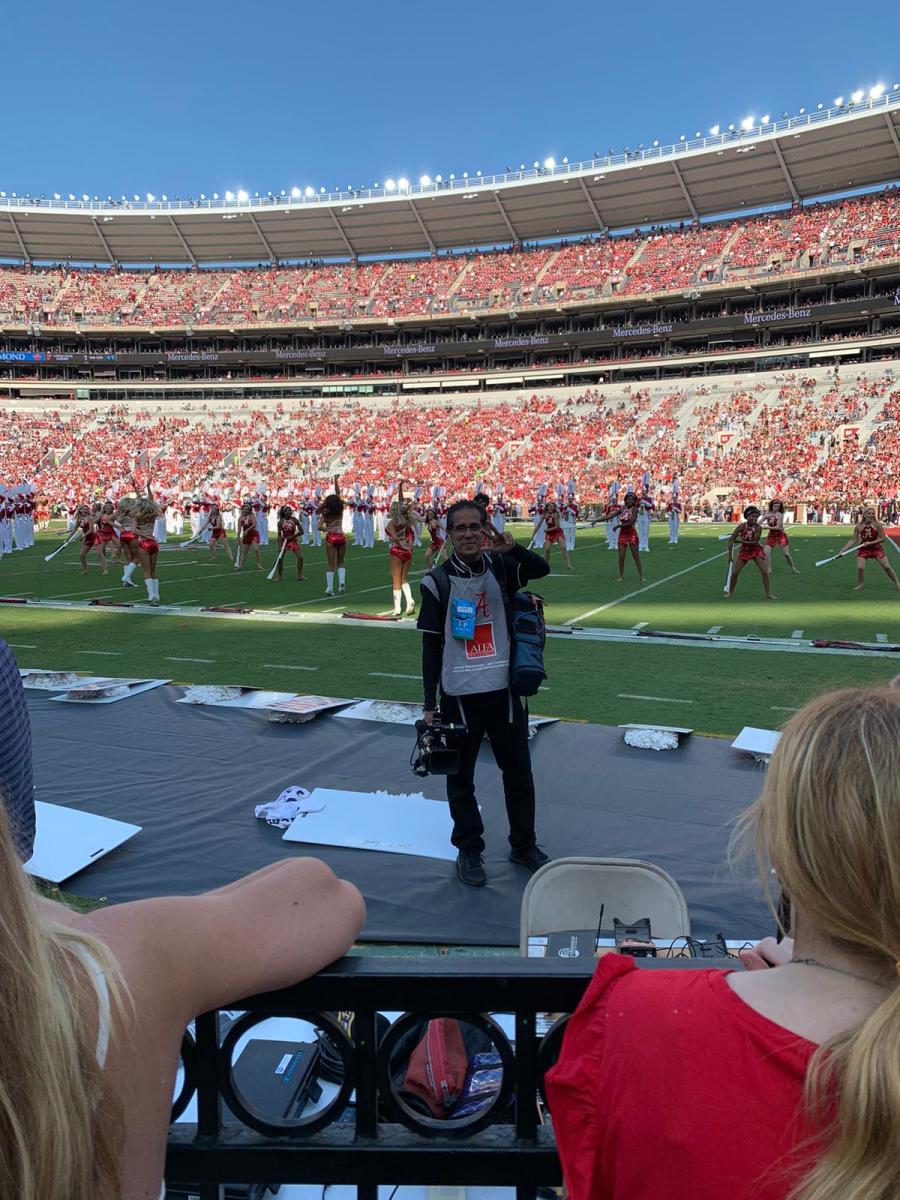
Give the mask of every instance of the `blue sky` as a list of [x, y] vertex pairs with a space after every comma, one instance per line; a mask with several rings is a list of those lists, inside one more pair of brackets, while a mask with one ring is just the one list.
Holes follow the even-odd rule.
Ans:
[[665, 143], [752, 115], [791, 113], [880, 82], [900, 82], [900, 5], [756, 5], [569, 2], [568, 4], [459, 0], [449, 5], [426, 0], [258, 1], [157, 0], [153, 4], [47, 0], [42, 4], [8, 4], [3, 17], [3, 107], [0, 140], [0, 188], [9, 192], [185, 195], [242, 188], [262, 193], [295, 187], [367, 186], [388, 178], [498, 170], [551, 156], [575, 159], [658, 139]]

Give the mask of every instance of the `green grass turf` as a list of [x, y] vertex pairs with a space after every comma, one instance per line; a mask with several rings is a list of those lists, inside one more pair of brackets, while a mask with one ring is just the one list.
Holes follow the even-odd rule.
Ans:
[[[308, 549], [305, 584], [292, 579], [292, 563], [280, 585], [249, 566], [237, 574], [221, 555], [215, 562], [196, 548], [160, 554], [161, 601], [183, 607], [177, 616], [98, 609], [45, 610], [0, 605], [0, 633], [12, 644], [22, 665], [117, 675], [162, 676], [195, 683], [242, 683], [293, 691], [418, 700], [419, 637], [408, 628], [215, 620], [190, 615], [202, 605], [241, 605], [260, 611], [384, 613], [392, 604], [385, 548], [358, 550], [350, 546], [347, 554], [348, 591], [345, 597], [324, 597], [324, 550]], [[666, 526], [654, 525], [643, 590], [629, 561], [624, 586], [616, 580], [616, 556], [606, 550], [602, 530], [579, 532], [573, 575], [566, 574], [554, 549], [551, 576], [539, 583], [551, 625], [574, 620], [587, 627], [630, 628], [643, 622], [651, 629], [702, 632], [719, 625], [722, 635], [788, 637], [800, 629], [804, 641], [819, 637], [877, 641], [877, 634], [900, 641], [900, 598], [874, 563], [868, 567], [866, 591], [854, 594], [854, 556], [817, 570], [812, 562], [839, 548], [848, 535], [846, 529], [806, 528], [790, 534], [801, 576], [789, 575], [779, 553], [774, 565], [775, 602], [765, 602], [754, 566], [747, 567], [733, 601], [721, 597], [726, 564], [718, 526], [686, 526], [679, 547], [668, 547]], [[691, 726], [700, 731], [731, 735], [745, 724], [775, 727], [810, 696], [833, 687], [890, 679], [900, 668], [900, 659], [709, 649], [696, 645], [660, 645], [640, 638], [629, 644], [550, 639], [546, 651], [548, 683], [531, 703], [532, 712], [604, 723], [646, 721]], [[63, 600], [111, 599], [146, 600], [144, 588], [124, 592], [117, 567], [104, 579], [93, 561], [89, 577], [80, 576], [73, 548], [46, 565], [42, 556], [60, 542], [56, 527], [32, 549], [0, 560], [0, 595]], [[661, 697], [664, 701], [623, 699], [620, 692]], [[275, 548], [263, 551], [267, 568], [274, 560]], [[417, 551], [413, 571], [423, 568], [422, 551]], [[516, 529], [523, 542], [529, 531]]]

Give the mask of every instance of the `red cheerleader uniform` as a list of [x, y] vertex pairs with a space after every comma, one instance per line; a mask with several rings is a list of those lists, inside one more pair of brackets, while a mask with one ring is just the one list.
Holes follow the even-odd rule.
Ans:
[[558, 526], [548, 527], [545, 532], [545, 542], [552, 544], [564, 543], [565, 535], [563, 530]]
[[[411, 561], [413, 556], [411, 549], [397, 545], [392, 544], [389, 551], [389, 554], [399, 559], [403, 564]], [[404, 539], [407, 543], [412, 542], [414, 536], [411, 528], [407, 527], [399, 536]]]
[[873, 559], [885, 559], [885, 553], [882, 544], [876, 541], [879, 536], [877, 526], [867, 524], [860, 527], [859, 535], [861, 544], [857, 552], [857, 558], [866, 560]]
[[260, 537], [257, 529], [255, 517], [249, 516], [241, 519], [240, 526], [242, 533], [242, 541], [245, 546], [248, 546], [260, 543]]
[[788, 538], [783, 528], [777, 528], [778, 516], [767, 516], [766, 521], [769, 526], [769, 530], [767, 534], [766, 543], [766, 547], [782, 546], [786, 547], [790, 544]]
[[334, 547], [339, 548], [346, 545], [346, 537], [344, 533], [339, 531], [328, 531], [326, 534], [326, 542]]
[[213, 542], [224, 539], [227, 539], [227, 532], [223, 526], [216, 526], [211, 529], [211, 541]]
[[619, 514], [619, 526], [618, 543], [619, 547], [626, 546], [638, 545], [639, 539], [637, 531], [635, 527], [636, 515], [636, 510], [623, 508]]
[[97, 540], [97, 536], [93, 530], [91, 521], [83, 518], [79, 523], [79, 527], [82, 531], [83, 535], [83, 544], [88, 547], [93, 547]]
[[115, 536], [115, 531], [111, 517], [103, 515], [100, 519], [100, 526], [98, 532], [98, 539], [100, 543], [106, 544], [112, 541]]
[[758, 540], [754, 540], [754, 532], [745, 524], [740, 527], [738, 540], [741, 544], [738, 556], [739, 562], [747, 562], [757, 559], [765, 559], [765, 550]]
[[281, 523], [280, 539], [284, 544], [284, 553], [293, 552], [299, 555], [301, 553], [298, 541], [298, 536], [300, 529], [298, 522], [292, 518], [288, 518]]

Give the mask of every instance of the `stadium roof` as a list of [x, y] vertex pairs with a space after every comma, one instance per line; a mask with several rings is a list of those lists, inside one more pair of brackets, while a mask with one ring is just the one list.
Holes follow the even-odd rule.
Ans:
[[884, 184], [900, 179], [900, 88], [872, 99], [698, 138], [577, 163], [565, 163], [493, 176], [394, 184], [390, 189], [259, 197], [246, 195], [179, 200], [49, 199], [0, 195], [0, 259], [19, 261], [187, 265], [387, 256], [551, 239], [756, 210]]

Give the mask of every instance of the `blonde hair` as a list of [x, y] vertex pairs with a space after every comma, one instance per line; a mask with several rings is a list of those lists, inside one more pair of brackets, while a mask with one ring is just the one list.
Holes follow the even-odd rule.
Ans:
[[809, 703], [787, 724], [769, 766], [763, 794], [742, 818], [735, 836], [754, 831], [761, 868], [768, 855], [786, 895], [813, 927], [840, 948], [859, 957], [866, 972], [893, 980], [879, 1006], [859, 1023], [820, 1046], [811, 1059], [803, 1089], [806, 1113], [817, 1135], [824, 1135], [813, 1165], [791, 1193], [792, 1200], [897, 1200], [900, 1188], [900, 974], [900, 690], [889, 686], [835, 691]]
[[[120, 1160], [123, 1126], [118, 1104], [97, 1061], [97, 1030], [83, 1015], [95, 1006], [99, 1016], [108, 1008], [111, 1019], [121, 1011], [124, 988], [119, 969], [107, 948], [92, 936], [45, 918], [38, 908], [33, 889], [14, 850], [9, 823], [4, 806], [0, 807], [0, 1013], [0, 1194], [22, 1200], [93, 1200], [120, 1195]], [[108, 985], [104, 990], [94, 971], [101, 971]]]
[[134, 514], [137, 524], [142, 525], [155, 521], [160, 515], [162, 511], [160, 507], [150, 497], [140, 496], [135, 503]]

